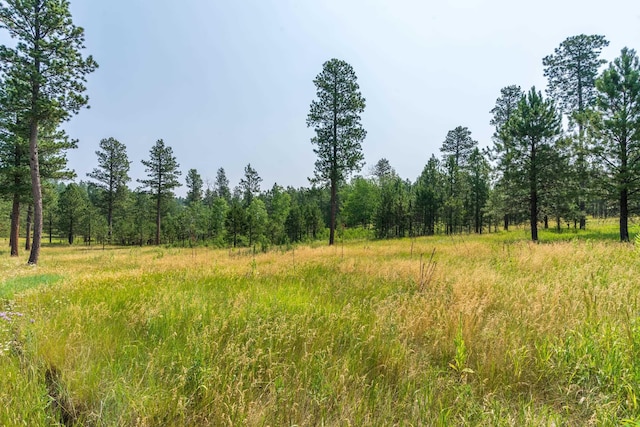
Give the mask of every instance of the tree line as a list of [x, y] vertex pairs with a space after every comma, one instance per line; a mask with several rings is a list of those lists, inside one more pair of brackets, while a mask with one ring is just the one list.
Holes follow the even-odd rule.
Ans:
[[637, 211], [640, 174], [640, 67], [636, 51], [625, 47], [607, 67], [600, 53], [609, 43], [602, 35], [580, 35], [567, 38], [542, 61], [548, 82], [546, 96], [534, 87], [524, 92], [518, 84], [503, 87], [490, 114], [495, 131], [490, 145], [482, 150], [467, 126], [458, 126], [444, 135], [439, 154], [432, 154], [420, 175], [413, 180], [400, 177], [387, 159], [381, 159], [364, 173], [363, 143], [367, 134], [360, 121], [366, 106], [354, 69], [344, 60], [330, 59], [315, 79], [316, 97], [311, 103], [306, 124], [316, 132], [311, 141], [317, 160], [309, 188], [284, 188], [276, 184], [263, 190], [259, 173], [248, 163], [240, 181], [232, 190], [223, 168], [219, 168], [214, 183], [204, 183], [199, 171], [190, 168], [185, 175], [187, 198], [174, 196], [183, 174], [170, 146], [158, 139], [142, 162], [147, 176], [130, 189], [129, 162], [125, 144], [111, 137], [101, 140], [95, 167], [83, 181], [74, 182], [75, 175], [67, 166], [65, 152], [78, 146], [59, 127], [88, 103], [84, 85], [85, 77], [98, 66], [91, 56], [83, 57], [83, 30], [72, 23], [67, 0], [8, 0], [0, 5], [0, 23], [18, 43], [13, 47], [0, 46], [0, 194], [0, 206], [7, 214], [0, 222], [0, 230], [8, 231], [12, 255], [19, 255], [19, 236], [26, 236], [25, 249], [30, 250], [29, 263], [37, 263], [41, 238], [47, 232], [49, 240], [63, 236], [69, 242], [131, 245], [160, 244], [206, 244], [259, 247], [323, 238], [335, 243], [336, 234], [357, 231], [380, 238], [460, 233], [481, 233], [527, 223], [533, 240], [538, 241], [538, 226], [587, 228], [587, 216], [619, 216], [620, 241], [629, 241], [628, 216]]

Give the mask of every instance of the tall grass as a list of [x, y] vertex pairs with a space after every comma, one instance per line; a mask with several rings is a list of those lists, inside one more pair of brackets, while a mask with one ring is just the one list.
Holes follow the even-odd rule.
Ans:
[[389, 241], [358, 241], [332, 247], [301, 247], [265, 253], [207, 249], [127, 248], [123, 249], [47, 248], [37, 269], [22, 267], [19, 260], [0, 264], [4, 279], [0, 286], [8, 319], [0, 319], [0, 425], [17, 425], [269, 425], [633, 425], [640, 417], [640, 325], [638, 306], [640, 269], [636, 247], [578, 232], [565, 242], [569, 232], [542, 234], [549, 244], [528, 244], [522, 231], [484, 236], [445, 236]]

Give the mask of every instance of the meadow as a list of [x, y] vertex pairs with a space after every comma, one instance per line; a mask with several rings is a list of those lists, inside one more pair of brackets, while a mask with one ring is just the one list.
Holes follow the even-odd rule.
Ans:
[[484, 235], [441, 236], [385, 241], [353, 240], [329, 247], [321, 243], [255, 253], [249, 249], [138, 247], [120, 248], [45, 246], [38, 267], [26, 266], [26, 258], [12, 259], [4, 249], [0, 257], [0, 425], [174, 426], [384, 426], [388, 425], [415, 426], [575, 426], [640, 425], [640, 252], [636, 245], [617, 243], [614, 226], [592, 224], [587, 232], [541, 232], [541, 244], [528, 243], [525, 229]]

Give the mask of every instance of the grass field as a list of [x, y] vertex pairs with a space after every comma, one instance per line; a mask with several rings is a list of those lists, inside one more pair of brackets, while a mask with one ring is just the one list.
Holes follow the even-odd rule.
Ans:
[[640, 251], [632, 244], [617, 244], [614, 226], [600, 225], [586, 232], [541, 233], [542, 245], [529, 244], [524, 230], [480, 236], [434, 237], [388, 241], [353, 241], [330, 248], [320, 244], [264, 253], [212, 249], [44, 247], [39, 267], [26, 267], [26, 258], [10, 259], [6, 250], [0, 256], [0, 425], [183, 426], [447, 425], [526, 426], [640, 425]]

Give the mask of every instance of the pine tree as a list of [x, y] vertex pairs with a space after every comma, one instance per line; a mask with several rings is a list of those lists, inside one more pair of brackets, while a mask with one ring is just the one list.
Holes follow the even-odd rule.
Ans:
[[178, 170], [179, 166], [175, 158], [171, 147], [165, 146], [163, 139], [159, 139], [150, 151], [150, 159], [141, 161], [145, 167], [145, 171], [148, 175], [148, 179], [137, 180], [147, 188], [152, 198], [155, 202], [156, 218], [156, 229], [155, 244], [159, 246], [161, 239], [160, 240], [161, 220], [163, 203], [174, 197], [173, 189], [180, 186], [178, 178], [182, 173]]
[[354, 70], [347, 62], [336, 59], [331, 59], [323, 64], [323, 70], [314, 81], [317, 91], [317, 100], [312, 101], [307, 119], [307, 127], [313, 127], [316, 135], [311, 141], [318, 159], [315, 164], [314, 179], [311, 181], [330, 185], [330, 229], [329, 244], [334, 245], [336, 222], [338, 211], [338, 189], [351, 173], [359, 171], [362, 167], [364, 158], [361, 143], [367, 135], [361, 124], [360, 114], [365, 110], [365, 100], [361, 95]]
[[13, 110], [20, 112], [19, 117], [24, 120], [28, 127], [31, 185], [34, 209], [34, 233], [29, 260], [29, 264], [38, 264], [43, 226], [41, 177], [39, 152], [40, 132], [43, 125], [54, 128], [77, 112], [88, 103], [88, 98], [84, 95], [86, 75], [96, 69], [97, 65], [91, 56], [83, 58], [80, 52], [84, 47], [84, 30], [73, 24], [69, 10], [69, 2], [65, 0], [6, 0], [0, 7], [0, 23], [18, 43], [12, 48], [0, 45], [0, 67], [5, 77], [5, 83]]
[[598, 119], [594, 122], [602, 142], [594, 147], [594, 151], [608, 179], [605, 183], [609, 191], [617, 196], [620, 212], [620, 241], [629, 241], [628, 221], [629, 211], [629, 198], [638, 193], [640, 186], [640, 62], [634, 49], [623, 48], [619, 57], [615, 59], [596, 81], [598, 93], [597, 103]]
[[[520, 195], [513, 191], [518, 187], [514, 185], [513, 150], [513, 142], [509, 132], [503, 132], [503, 128], [517, 109], [518, 105], [524, 94], [519, 86], [515, 85], [511, 85], [501, 89], [500, 96], [496, 101], [495, 107], [491, 111], [492, 117], [490, 124], [496, 128], [493, 137], [493, 146], [490, 152], [492, 159], [496, 160], [496, 171], [498, 175], [496, 185], [497, 193], [493, 200], [495, 209], [502, 207], [504, 229], [508, 231], [510, 218], [515, 212], [520, 204]], [[500, 197], [496, 196], [500, 193]]]
[[96, 185], [103, 190], [103, 194], [98, 203], [106, 211], [107, 217], [107, 239], [110, 244], [112, 240], [113, 228], [113, 211], [117, 204], [122, 201], [125, 193], [124, 188], [130, 179], [128, 175], [130, 164], [126, 151], [126, 146], [114, 138], [110, 137], [99, 141], [100, 151], [95, 151], [98, 158], [98, 167], [93, 169], [87, 176], [97, 181]]
[[578, 133], [573, 150], [575, 159], [573, 163], [578, 180], [580, 190], [577, 195], [580, 212], [580, 228], [584, 229], [586, 225], [585, 207], [586, 201], [586, 194], [589, 178], [586, 147], [584, 137], [584, 126], [586, 118], [585, 112], [596, 105], [596, 93], [595, 82], [600, 66], [607, 62], [599, 57], [602, 49], [608, 46], [609, 42], [602, 35], [586, 35], [582, 34], [565, 39], [555, 50], [553, 54], [543, 58], [544, 74], [548, 79], [547, 94], [557, 101], [560, 109], [567, 115], [570, 124], [578, 123]]
[[539, 198], [541, 189], [544, 187], [550, 161], [554, 147], [555, 139], [561, 132], [561, 120], [552, 101], [544, 98], [533, 86], [525, 97], [521, 99], [515, 112], [506, 124], [503, 129], [513, 141], [513, 165], [519, 176], [519, 182], [528, 192], [531, 237], [534, 242], [538, 242], [538, 230], [537, 226], [540, 204]]
[[203, 182], [202, 178], [196, 169], [190, 169], [187, 174], [186, 179], [186, 184], [188, 189], [187, 194], [186, 201], [189, 206], [202, 201], [203, 191]]
[[251, 205], [251, 203], [256, 196], [260, 193], [260, 183], [262, 182], [262, 178], [258, 174], [256, 170], [251, 167], [251, 164], [248, 164], [244, 170], [244, 178], [241, 179], [239, 184], [243, 197], [244, 204], [245, 208]]
[[224, 168], [218, 168], [214, 185], [215, 191], [218, 197], [223, 198], [229, 204], [231, 200], [231, 192], [229, 186], [229, 181], [226, 175]]

